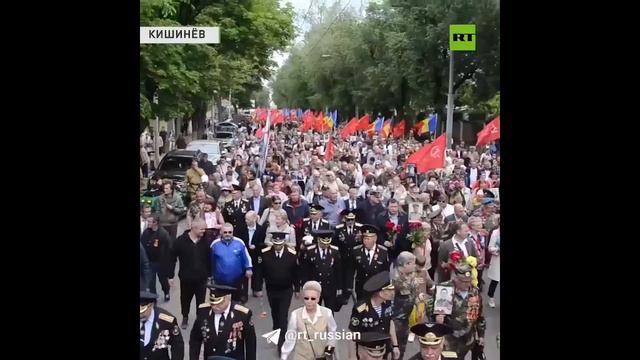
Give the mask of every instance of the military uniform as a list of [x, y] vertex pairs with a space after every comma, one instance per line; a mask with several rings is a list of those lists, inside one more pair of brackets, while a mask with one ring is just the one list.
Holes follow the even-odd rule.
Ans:
[[[226, 319], [221, 315], [216, 316], [211, 304], [221, 304], [235, 289], [227, 286], [213, 285], [211, 292], [211, 303], [206, 302], [198, 306], [197, 317], [190, 335], [189, 345], [190, 349], [190, 359], [195, 360], [199, 359], [202, 344], [204, 344], [204, 354], [205, 358], [213, 356], [225, 356], [239, 360], [256, 360], [256, 338], [254, 326], [251, 318], [252, 314], [251, 310], [236, 302], [230, 301]], [[215, 331], [218, 326], [218, 332]]]
[[333, 231], [329, 230], [325, 230], [315, 233], [318, 244], [328, 245], [327, 249], [323, 249], [318, 245], [314, 244], [307, 247], [303, 256], [303, 279], [302, 283], [312, 280], [318, 281], [322, 286], [321, 300], [320, 304], [337, 313], [343, 304], [337, 299], [337, 291], [343, 289], [342, 278], [342, 262], [338, 247], [330, 245], [333, 235]]
[[358, 235], [361, 231], [363, 225], [355, 221], [356, 215], [354, 211], [344, 210], [342, 214], [345, 215], [345, 222], [337, 225], [335, 229], [335, 238], [334, 243], [339, 249], [342, 260], [342, 282], [345, 289], [343, 298], [345, 305], [353, 291], [354, 274], [355, 272], [354, 261], [351, 250], [357, 245], [361, 244], [361, 240]]
[[[237, 227], [240, 225], [246, 226], [245, 218], [245, 214], [250, 210], [250, 205], [248, 200], [241, 198], [236, 204], [236, 200], [231, 199], [225, 203], [222, 212], [223, 217], [226, 223], [231, 223], [235, 229]], [[240, 187], [234, 184], [233, 187], [233, 192], [240, 192]]]
[[388, 271], [390, 267], [387, 248], [381, 245], [376, 245], [370, 264], [367, 259], [367, 255], [363, 246], [364, 245], [357, 245], [352, 250], [352, 256], [355, 272], [355, 289], [358, 300], [361, 300], [364, 296], [363, 286], [366, 281], [374, 275], [383, 271]]
[[[306, 236], [312, 235], [314, 231], [325, 230], [330, 230], [331, 226], [328, 221], [324, 219], [320, 219], [317, 225], [317, 230], [315, 228], [315, 223], [311, 217], [307, 218], [304, 218], [302, 224], [302, 229], [300, 233], [300, 239], [297, 239], [298, 244], [298, 248], [301, 252], [307, 245], [302, 242], [302, 238]], [[319, 205], [313, 205], [309, 213], [314, 214], [319, 212], [318, 208], [325, 209]]]
[[[445, 317], [444, 323], [452, 329], [452, 334], [445, 337], [445, 343], [444, 347], [446, 350], [455, 351], [462, 360], [472, 348], [476, 348], [477, 339], [481, 337], [484, 338], [486, 327], [482, 312], [482, 299], [478, 288], [472, 286], [464, 297], [456, 291], [453, 296], [453, 309], [452, 314]], [[463, 276], [471, 279], [471, 267], [463, 262], [456, 264], [455, 271], [456, 276]], [[435, 320], [433, 301], [432, 297], [428, 303], [427, 310], [428, 314]], [[453, 280], [449, 280], [439, 285], [446, 286], [454, 286]]]
[[[287, 233], [273, 233], [272, 244], [278, 246], [283, 246], [280, 250], [282, 257], [278, 257], [274, 246], [270, 246], [263, 249], [258, 257], [257, 274], [257, 280], [262, 288], [262, 278], [265, 282], [267, 295], [271, 312], [273, 326], [272, 330], [281, 329], [283, 335], [287, 328], [287, 321], [289, 308], [294, 291], [299, 292], [300, 284], [297, 258], [296, 251], [284, 245], [284, 238]], [[286, 336], [280, 336], [278, 345], [281, 346], [284, 342]]]
[[[457, 360], [459, 359], [456, 353], [451, 351], [442, 351], [442, 343], [445, 336], [451, 333], [451, 329], [445, 325], [433, 323], [421, 323], [415, 325], [410, 329], [418, 338], [421, 347], [427, 347], [441, 351], [440, 356], [438, 360]], [[419, 351], [417, 354], [409, 358], [409, 360], [426, 360]]]
[[409, 316], [420, 292], [419, 290], [424, 280], [420, 277], [417, 277], [415, 272], [408, 275], [400, 274], [393, 281], [395, 289], [395, 294], [393, 304], [394, 324], [401, 354], [400, 359], [402, 359], [406, 348], [409, 330]]
[[[184, 357], [184, 345], [182, 336], [176, 318], [167, 311], [154, 305], [154, 302], [157, 296], [155, 294], [147, 292], [140, 292], [140, 314], [148, 311], [149, 307], [153, 307], [153, 319], [148, 319], [141, 325], [140, 334], [140, 360], [182, 360]], [[147, 328], [147, 322], [151, 322], [151, 332], [148, 343], [145, 344]]]
[[356, 341], [356, 351], [358, 359], [381, 359], [387, 352], [387, 345], [390, 339], [389, 333], [371, 331], [370, 332], [360, 333], [360, 337]]

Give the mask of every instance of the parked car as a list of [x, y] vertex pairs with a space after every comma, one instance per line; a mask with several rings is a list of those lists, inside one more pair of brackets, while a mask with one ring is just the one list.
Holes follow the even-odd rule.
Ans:
[[226, 131], [216, 131], [215, 137], [215, 141], [219, 142], [220, 146], [225, 148], [233, 145], [233, 142], [236, 132]]
[[208, 160], [215, 164], [216, 164], [221, 157], [222, 156], [221, 151], [220, 142], [216, 140], [195, 140], [190, 142], [187, 146], [186, 150], [199, 151], [208, 155]]
[[195, 159], [200, 162], [203, 158], [204, 152], [197, 150], [173, 150], [166, 154], [162, 159], [157, 169], [150, 177], [149, 183], [147, 187], [148, 190], [142, 194], [142, 198], [147, 198], [151, 195], [158, 194], [152, 190], [156, 188], [152, 182], [153, 181], [160, 182], [164, 179], [169, 179], [173, 181], [175, 190], [181, 195], [184, 202], [188, 204], [186, 185], [184, 182], [187, 170], [191, 167], [191, 163]]

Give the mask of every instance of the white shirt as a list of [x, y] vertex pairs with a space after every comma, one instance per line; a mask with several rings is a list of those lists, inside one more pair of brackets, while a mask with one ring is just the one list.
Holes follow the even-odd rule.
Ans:
[[[144, 342], [144, 346], [148, 345], [150, 341], [153, 324], [155, 316], [155, 310], [153, 307], [147, 320], [144, 324], [145, 328]], [[143, 322], [141, 320], [140, 322], [140, 328], [142, 328], [142, 326]]]
[[257, 229], [255, 225], [252, 227], [248, 227], [248, 235], [249, 233], [248, 244], [249, 246], [252, 245], [252, 241], [254, 234], [256, 230]]
[[[453, 205], [449, 204], [447, 204], [443, 210], [442, 213], [443, 218], [445, 218], [450, 215], [454, 214], [454, 209]], [[432, 211], [436, 211], [440, 208], [439, 205], [435, 205], [432, 207]]]
[[[214, 323], [216, 334], [218, 333], [218, 328], [221, 314], [217, 314], [217, 312], [214, 316]], [[229, 318], [230, 307], [231, 303], [229, 303], [229, 304], [225, 310], [224, 312], [225, 320], [225, 324], [230, 321], [232, 320]]]
[[[318, 304], [314, 317], [310, 318], [309, 314], [307, 313], [306, 308], [302, 308], [302, 320], [308, 320], [311, 324], [315, 324], [320, 317], [327, 317], [327, 335], [322, 337], [318, 335], [319, 339], [327, 339], [328, 341], [327, 345], [331, 346], [335, 348], [336, 344], [336, 336], [329, 336], [328, 333], [335, 333], [337, 329], [337, 324], [331, 312], [331, 310]], [[296, 343], [296, 339], [287, 337], [281, 349], [281, 360], [286, 360], [291, 352], [294, 350]], [[296, 333], [301, 329], [297, 329], [297, 316], [298, 310], [294, 310], [289, 317], [287, 332]], [[285, 336], [281, 332], [281, 336]], [[304, 342], [308, 340], [300, 340]]]
[[479, 174], [479, 172], [477, 168], [470, 168], [469, 173], [470, 183], [477, 181]]
[[366, 257], [368, 253], [369, 260], [368, 262], [370, 265], [372, 261], [375, 254], [376, 247], [375, 245], [372, 249], [368, 250], [366, 248], [364, 249]]
[[352, 209], [351, 208], [355, 209], [357, 205], [357, 201], [355, 200], [349, 200], [349, 204], [348, 209]]
[[281, 258], [283, 253], [283, 250], [285, 249], [283, 249], [279, 251], [275, 251], [276, 258]]
[[461, 242], [458, 241], [454, 238], [452, 238], [454, 249], [458, 250], [462, 250], [463, 253], [465, 258], [469, 256], [469, 254], [466, 246], [467, 240], [468, 239], [465, 239]]
[[141, 217], [140, 219], [141, 235], [147, 227], [147, 221]]

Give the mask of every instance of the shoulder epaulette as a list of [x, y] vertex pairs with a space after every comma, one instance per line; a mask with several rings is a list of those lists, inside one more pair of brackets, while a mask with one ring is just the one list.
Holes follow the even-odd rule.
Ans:
[[201, 308], [207, 308], [211, 306], [209, 303], [203, 303], [198, 306], [199, 310]]
[[308, 250], [314, 250], [316, 246], [317, 245], [313, 244], [308, 246], [305, 248]]
[[234, 310], [237, 310], [242, 312], [246, 314], [248, 314], [250, 310], [248, 309], [250, 308], [244, 307], [245, 306], [239, 304], [235, 304], [234, 306]]
[[362, 249], [362, 246], [364, 245], [360, 244], [355, 246], [354, 245], [353, 250], [359, 250], [361, 247]]
[[376, 246], [383, 250], [387, 251], [388, 250], [385, 246], [381, 245], [378, 245]]
[[296, 255], [296, 251], [293, 249], [289, 247], [287, 247], [287, 249], [291, 254]]
[[242, 198], [241, 201], [249, 203], [247, 202], [250, 202], [246, 199]]
[[344, 227], [344, 224], [342, 223], [337, 225], [336, 225], [335, 229], [339, 229]]
[[452, 351], [442, 351], [441, 354], [442, 357], [445, 358], [457, 358], [457, 353]]
[[357, 227], [362, 227], [363, 225], [363, 224], [356, 222], [355, 225]]
[[324, 223], [328, 223], [328, 221], [324, 219], [322, 219], [323, 224]]
[[176, 319], [172, 316], [167, 314], [161, 313], [160, 313], [158, 317], [161, 320], [163, 320], [167, 322], [171, 323]]
[[362, 304], [355, 309], [360, 313], [361, 313], [368, 310], [368, 305], [365, 303]]
[[270, 250], [271, 248], [271, 246], [269, 246], [267, 247], [262, 249], [261, 252], [264, 253]]
[[304, 218], [303, 221], [308, 221], [311, 219], [309, 218]]
[[338, 250], [340, 249], [336, 246], [332, 245], [330, 245], [331, 248], [337, 251]]

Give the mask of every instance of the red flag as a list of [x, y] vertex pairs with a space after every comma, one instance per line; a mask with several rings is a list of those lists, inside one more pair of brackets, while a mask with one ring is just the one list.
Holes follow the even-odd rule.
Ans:
[[364, 116], [359, 119], [358, 126], [354, 129], [357, 131], [364, 131], [369, 129], [369, 125], [370, 119], [368, 114], [365, 114]]
[[258, 139], [261, 139], [263, 136], [263, 129], [261, 126], [256, 132], [256, 134], [255, 134]]
[[281, 111], [277, 109], [272, 109], [271, 112], [271, 125], [273, 125], [282, 124], [284, 121], [284, 117]]
[[326, 145], [325, 156], [325, 160], [328, 161], [333, 159], [334, 152], [333, 139], [334, 138], [330, 138]]
[[398, 138], [400, 138], [404, 136], [405, 128], [405, 120], [403, 120], [393, 128], [393, 137]]
[[406, 162], [408, 164], [415, 164], [418, 173], [423, 173], [433, 169], [444, 168], [444, 158], [446, 143], [446, 134], [442, 134], [433, 142], [425, 145], [416, 152], [409, 156]]
[[485, 126], [477, 135], [477, 142], [476, 146], [483, 145], [496, 140], [500, 139], [500, 116], [498, 116]]
[[342, 139], [345, 139], [355, 132], [358, 125], [358, 119], [354, 117], [353, 117], [345, 127], [340, 131], [340, 135]]

